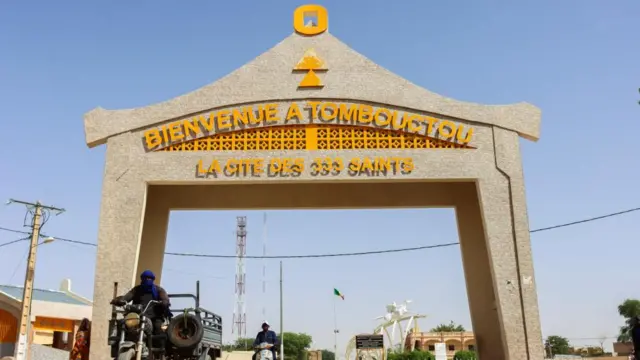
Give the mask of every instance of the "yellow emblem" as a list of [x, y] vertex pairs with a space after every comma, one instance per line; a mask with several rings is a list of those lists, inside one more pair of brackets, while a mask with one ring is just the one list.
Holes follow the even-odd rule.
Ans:
[[295, 71], [307, 71], [307, 73], [299, 84], [299, 88], [307, 88], [322, 87], [324, 86], [321, 80], [316, 73], [318, 71], [326, 71], [327, 69], [323, 60], [318, 57], [314, 49], [310, 49], [305, 52], [303, 56], [298, 62], [294, 68]]
[[[328, 13], [326, 9], [320, 5], [310, 4], [306, 5], [303, 5], [297, 8], [294, 12], [294, 19], [293, 23], [295, 31], [299, 34], [307, 36], [312, 36], [320, 34], [324, 32], [328, 29]], [[305, 17], [314, 17], [316, 21], [306, 22], [305, 24]]]

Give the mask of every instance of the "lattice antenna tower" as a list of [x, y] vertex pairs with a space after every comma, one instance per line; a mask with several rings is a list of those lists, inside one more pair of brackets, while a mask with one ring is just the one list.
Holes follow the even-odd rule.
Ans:
[[246, 253], [246, 249], [247, 229], [246, 231], [247, 220], [245, 216], [237, 217], [236, 242], [236, 280], [235, 295], [236, 301], [233, 318], [232, 333], [235, 333], [238, 339], [246, 336], [246, 311], [245, 300], [246, 278], [246, 274], [244, 265], [244, 261]]
[[266, 279], [266, 258], [267, 252], [266, 248], [267, 240], [267, 215], [265, 212], [263, 215], [263, 256], [262, 263], [263, 267], [262, 276], [262, 304], [263, 302], [262, 315], [263, 321], [267, 321], [266, 310], [266, 288], [267, 284]]

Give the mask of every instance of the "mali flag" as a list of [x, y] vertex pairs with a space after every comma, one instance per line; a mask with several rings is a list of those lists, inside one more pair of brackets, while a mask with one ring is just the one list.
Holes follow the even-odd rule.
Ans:
[[344, 296], [338, 289], [334, 288], [334, 295], [338, 296], [344, 300]]

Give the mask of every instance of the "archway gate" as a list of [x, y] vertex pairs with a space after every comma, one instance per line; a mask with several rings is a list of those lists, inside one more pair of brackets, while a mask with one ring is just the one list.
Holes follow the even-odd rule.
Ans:
[[[170, 210], [217, 209], [277, 209], [455, 207], [472, 323], [481, 360], [543, 359], [543, 354], [518, 137], [536, 141], [539, 135], [540, 111], [530, 104], [487, 106], [455, 101], [427, 91], [382, 68], [345, 45], [326, 31], [327, 11], [318, 5], [305, 5], [294, 13], [294, 33], [253, 61], [212, 84], [168, 101], [138, 109], [120, 110], [95, 109], [85, 115], [85, 133], [88, 146], [107, 145], [97, 253], [91, 355], [92, 359], [106, 359], [107, 322], [113, 281], [132, 285], [141, 269], [151, 269], [160, 275]], [[316, 22], [302, 21], [309, 14], [315, 15]]]

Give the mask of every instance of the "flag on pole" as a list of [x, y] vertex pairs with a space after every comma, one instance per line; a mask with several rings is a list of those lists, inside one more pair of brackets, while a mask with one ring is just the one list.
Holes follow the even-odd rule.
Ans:
[[334, 295], [338, 296], [344, 300], [344, 296], [338, 289], [334, 288]]

